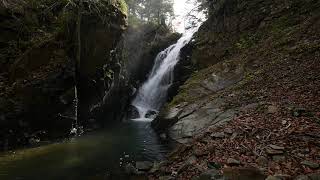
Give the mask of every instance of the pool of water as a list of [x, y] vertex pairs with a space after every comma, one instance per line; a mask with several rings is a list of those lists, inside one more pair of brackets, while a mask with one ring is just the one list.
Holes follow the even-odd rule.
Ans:
[[136, 178], [126, 176], [122, 168], [127, 162], [142, 161], [155, 161], [164, 159], [165, 155], [171, 148], [173, 144], [162, 142], [151, 128], [149, 121], [130, 121], [112, 126], [102, 131], [89, 134], [79, 137], [52, 144], [34, 148], [19, 150], [13, 152], [0, 154], [0, 180], [45, 180], [71, 180], [78, 179], [76, 180], [113, 179], [117, 180], [126, 179], [136, 179]]

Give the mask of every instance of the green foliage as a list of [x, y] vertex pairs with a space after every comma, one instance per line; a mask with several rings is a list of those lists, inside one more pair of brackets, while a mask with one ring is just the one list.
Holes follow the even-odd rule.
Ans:
[[127, 16], [128, 16], [128, 6], [125, 1], [126, 0], [118, 0], [119, 4], [120, 11]]
[[143, 22], [153, 22], [159, 24], [164, 24], [166, 20], [167, 20], [174, 16], [173, 11], [173, 0], [126, 0], [129, 7], [129, 22], [137, 23], [138, 21]]

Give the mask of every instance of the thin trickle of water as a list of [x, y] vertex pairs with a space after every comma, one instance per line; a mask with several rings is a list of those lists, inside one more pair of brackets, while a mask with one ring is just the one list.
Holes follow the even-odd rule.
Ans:
[[137, 95], [131, 104], [136, 107], [139, 112], [140, 119], [146, 118], [147, 112], [152, 111], [157, 112], [165, 102], [167, 97], [167, 93], [169, 88], [172, 84], [174, 79], [174, 68], [179, 60], [180, 55], [180, 51], [186, 44], [190, 42], [194, 34], [198, 29], [200, 25], [190, 29], [186, 31], [183, 35], [177, 42], [158, 54], [155, 60], [154, 66], [147, 80], [138, 91]]

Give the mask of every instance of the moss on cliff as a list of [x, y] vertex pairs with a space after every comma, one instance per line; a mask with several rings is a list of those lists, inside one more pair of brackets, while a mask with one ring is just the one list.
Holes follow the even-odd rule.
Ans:
[[[54, 137], [68, 134], [72, 123], [72, 118], [62, 118], [58, 114], [73, 117], [72, 98], [66, 101], [63, 97], [74, 89], [74, 67], [77, 45], [76, 37], [77, 31], [75, 26], [77, 22], [79, 9], [74, 1], [64, 0], [57, 1], [53, 0], [1, 0], [0, 5], [0, 123], [0, 148], [4, 147], [25, 144], [33, 136], [39, 136], [36, 132], [44, 130], [49, 131], [45, 138], [49, 136]], [[109, 52], [115, 48], [120, 39], [121, 34], [127, 25], [126, 18], [126, 6], [124, 0], [105, 0], [93, 1], [84, 1], [81, 11], [83, 17], [81, 30], [83, 45], [92, 45], [95, 47], [84, 47], [83, 52], [82, 62], [97, 66], [87, 66], [94, 75], [99, 74], [99, 69], [103, 69], [104, 64], [109, 63], [109, 70], [113, 69], [112, 63], [117, 63], [110, 60]], [[98, 52], [103, 52], [92, 58], [88, 57]], [[92, 77], [88, 77], [88, 81], [92, 84]], [[90, 107], [85, 110], [90, 112]], [[9, 140], [9, 144], [4, 143]]]

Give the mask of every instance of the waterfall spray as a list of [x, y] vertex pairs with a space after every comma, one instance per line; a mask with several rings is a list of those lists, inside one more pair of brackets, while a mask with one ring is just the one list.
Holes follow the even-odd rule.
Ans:
[[197, 27], [191, 28], [185, 32], [181, 38], [177, 42], [158, 54], [155, 60], [154, 66], [147, 80], [140, 88], [137, 95], [131, 104], [136, 107], [139, 112], [140, 120], [152, 120], [145, 117], [149, 111], [157, 112], [165, 102], [167, 98], [167, 94], [168, 90], [172, 84], [174, 79], [174, 68], [180, 58], [180, 51], [186, 44], [190, 42], [194, 34], [199, 29], [200, 23]]

